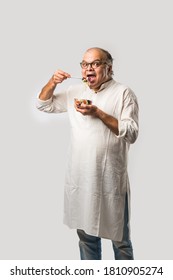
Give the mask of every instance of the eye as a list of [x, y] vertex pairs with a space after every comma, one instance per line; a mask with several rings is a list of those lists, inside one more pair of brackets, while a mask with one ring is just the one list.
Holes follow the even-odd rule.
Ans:
[[97, 68], [98, 67], [102, 64], [101, 63], [100, 61], [94, 61], [92, 64], [93, 66]]
[[81, 64], [83, 68], [87, 68], [88, 64], [87, 62], [82, 62]]

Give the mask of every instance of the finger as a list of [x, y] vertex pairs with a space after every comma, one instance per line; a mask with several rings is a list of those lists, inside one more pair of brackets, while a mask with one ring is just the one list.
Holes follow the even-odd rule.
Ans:
[[92, 105], [88, 105], [81, 103], [80, 107], [81, 109], [85, 109], [90, 110], [92, 107]]
[[89, 113], [89, 111], [87, 109], [79, 107], [74, 107], [77, 109], [75, 110], [79, 112], [84, 115], [90, 114]]
[[68, 78], [62, 74], [58, 73], [60, 74], [54, 74], [53, 77], [52, 76], [54, 82], [56, 83], [60, 83], [66, 79]]
[[56, 70], [52, 77], [54, 83], [57, 83], [55, 84], [63, 82], [64, 80], [71, 77], [70, 74], [67, 73], [61, 70], [57, 70], [57, 72]]
[[81, 110], [78, 108], [75, 110], [83, 115], [87, 115], [89, 113], [85, 110]]
[[57, 84], [57, 83], [61, 83], [62, 81], [61, 77], [56, 75], [53, 75], [52, 78], [53, 82]]
[[55, 71], [54, 75], [59, 76], [57, 75], [62, 75], [64, 77], [69, 78], [72, 76], [70, 74], [59, 69], [56, 71]]

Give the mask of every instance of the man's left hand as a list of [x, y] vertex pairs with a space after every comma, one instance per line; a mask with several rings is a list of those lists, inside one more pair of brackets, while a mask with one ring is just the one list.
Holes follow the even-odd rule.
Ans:
[[76, 111], [77, 111], [84, 115], [88, 115], [92, 116], [97, 117], [98, 107], [94, 105], [84, 105], [86, 104], [76, 105], [75, 103], [75, 107]]

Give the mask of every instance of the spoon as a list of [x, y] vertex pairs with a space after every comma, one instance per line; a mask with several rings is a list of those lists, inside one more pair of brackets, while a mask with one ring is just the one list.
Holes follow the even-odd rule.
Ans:
[[78, 79], [82, 80], [83, 78], [71, 76], [70, 78], [74, 79]]
[[79, 79], [83, 81], [83, 82], [87, 82], [87, 79], [83, 77], [84, 78], [81, 78], [72, 76], [69, 78], [75, 79]]

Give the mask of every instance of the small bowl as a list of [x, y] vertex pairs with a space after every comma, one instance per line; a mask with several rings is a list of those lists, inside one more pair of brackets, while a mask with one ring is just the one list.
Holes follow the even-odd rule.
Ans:
[[92, 105], [92, 101], [87, 99], [79, 99], [75, 98], [74, 100], [76, 105], [79, 106], [83, 104], [86, 105]]

